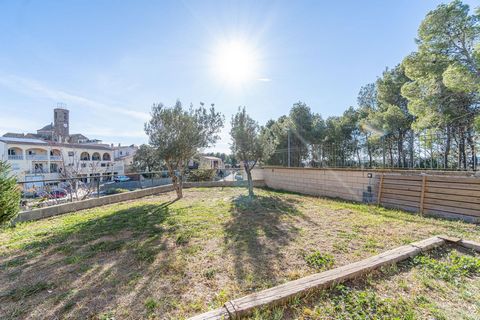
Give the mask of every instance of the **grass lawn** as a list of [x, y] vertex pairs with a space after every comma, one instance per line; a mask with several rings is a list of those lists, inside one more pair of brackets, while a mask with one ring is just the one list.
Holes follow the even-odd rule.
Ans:
[[[471, 224], [417, 216], [399, 211], [358, 204], [266, 190], [256, 189], [258, 196], [252, 203], [248, 201], [243, 188], [198, 188], [185, 190], [185, 198], [176, 202], [172, 193], [91, 209], [36, 222], [24, 223], [0, 232], [0, 319], [30, 318], [127, 319], [149, 318], [156, 319], [181, 319], [220, 306], [228, 300], [310, 274], [359, 260], [392, 248], [437, 234], [444, 234], [480, 241], [480, 227]], [[480, 268], [480, 258], [448, 249], [374, 273], [364, 280], [351, 283], [302, 299], [294, 300], [289, 306], [256, 312], [252, 319], [301, 319], [366, 318], [359, 310], [365, 309], [381, 318], [459, 318], [480, 318], [480, 280], [476, 276]], [[467, 273], [456, 272], [466, 265], [472, 266]]]

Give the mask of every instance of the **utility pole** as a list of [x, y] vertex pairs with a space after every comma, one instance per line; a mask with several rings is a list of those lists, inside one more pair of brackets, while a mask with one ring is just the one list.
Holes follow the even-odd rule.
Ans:
[[291, 165], [291, 161], [290, 146], [290, 129], [288, 129], [288, 167], [292, 166]]

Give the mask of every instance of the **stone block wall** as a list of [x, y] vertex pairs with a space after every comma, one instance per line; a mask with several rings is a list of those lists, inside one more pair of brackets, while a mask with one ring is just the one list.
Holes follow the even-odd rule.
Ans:
[[296, 168], [266, 167], [261, 169], [263, 172], [262, 177], [266, 186], [275, 189], [289, 191], [318, 196], [324, 196], [362, 202], [368, 202], [375, 201], [376, 190], [378, 176], [374, 171], [339, 169]]

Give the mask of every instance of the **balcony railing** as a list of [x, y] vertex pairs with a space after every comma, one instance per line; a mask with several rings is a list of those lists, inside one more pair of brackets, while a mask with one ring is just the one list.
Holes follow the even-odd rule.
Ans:
[[62, 157], [60, 156], [53, 155], [55, 156], [50, 156], [50, 160], [53, 161], [61, 161], [62, 159]]
[[23, 160], [23, 155], [8, 155], [8, 160]]
[[27, 155], [26, 158], [28, 160], [48, 160], [48, 156], [46, 155]]
[[46, 174], [50, 173], [50, 171], [46, 169], [34, 169], [32, 170], [28, 170], [24, 173], [29, 174]]

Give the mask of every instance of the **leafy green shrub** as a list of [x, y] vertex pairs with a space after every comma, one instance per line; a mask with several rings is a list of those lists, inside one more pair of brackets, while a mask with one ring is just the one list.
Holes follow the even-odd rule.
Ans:
[[0, 161], [0, 226], [4, 225], [11, 221], [14, 217], [15, 218], [19, 211], [19, 206], [21, 197], [21, 193], [17, 185], [15, 177], [10, 175], [10, 166], [6, 162]]
[[110, 188], [112, 189], [107, 189], [105, 192], [106, 195], [112, 195], [122, 193], [129, 192], [130, 190], [122, 188]]
[[193, 170], [189, 172], [188, 177], [188, 181], [195, 182], [208, 181], [212, 181], [214, 178], [216, 173], [216, 169], [199, 169], [197, 170]]
[[325, 254], [318, 251], [315, 251], [310, 254], [306, 255], [304, 258], [308, 266], [309, 266], [318, 270], [323, 270], [328, 269], [332, 267], [335, 261], [334, 257], [330, 254]]
[[480, 274], [480, 258], [466, 255], [461, 255], [455, 251], [451, 251], [446, 257], [446, 261], [440, 261], [428, 255], [424, 255], [416, 256], [413, 260], [414, 264], [423, 267], [423, 269], [435, 276], [446, 281], [453, 281], [460, 278]]

